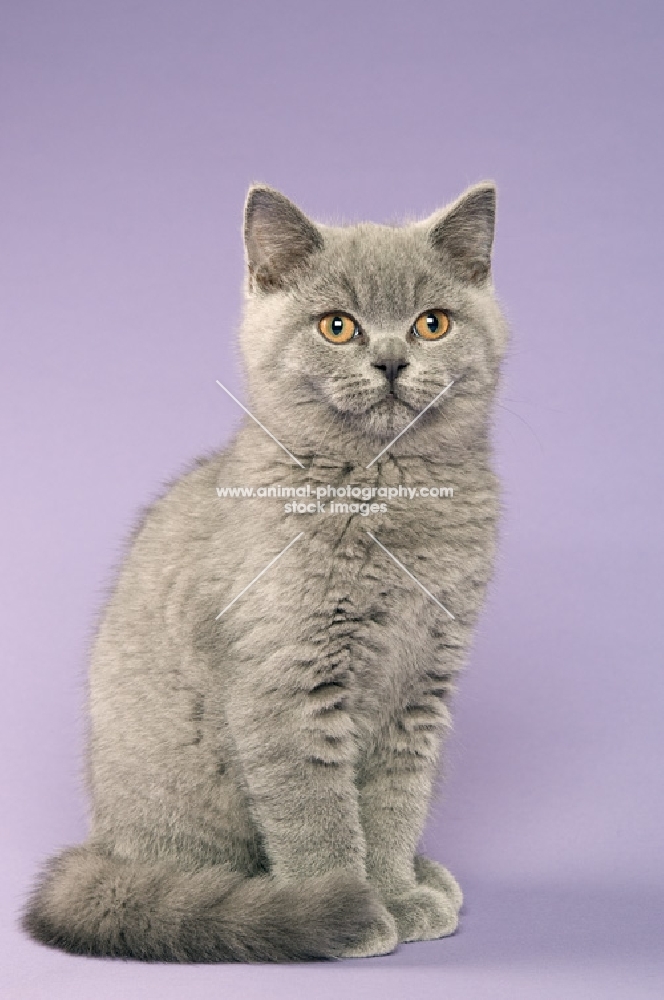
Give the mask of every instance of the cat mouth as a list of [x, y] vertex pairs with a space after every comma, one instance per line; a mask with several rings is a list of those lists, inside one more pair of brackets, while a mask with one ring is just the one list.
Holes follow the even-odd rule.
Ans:
[[365, 412], [369, 413], [381, 408], [386, 408], [391, 411], [396, 408], [399, 404], [411, 411], [415, 412], [421, 407], [416, 407], [401, 395], [392, 389], [386, 393], [382, 398], [369, 406]]
[[[393, 433], [396, 428], [404, 423], [408, 424], [418, 418], [432, 403], [431, 399], [421, 399], [415, 387], [409, 394], [409, 387], [404, 385], [401, 393], [398, 385], [394, 385], [389, 389], [384, 391], [380, 398], [369, 404], [363, 412], [363, 416], [366, 430], [370, 428], [375, 431], [379, 431], [381, 435]], [[465, 373], [461, 373], [452, 377], [452, 381], [446, 386], [440, 386], [444, 392], [459, 381]], [[403, 390], [410, 395], [415, 395], [415, 399], [411, 401], [406, 394], [402, 394]], [[434, 396], [433, 401], [437, 401], [438, 396]]]
[[[360, 421], [365, 430], [371, 429], [389, 433], [402, 421], [412, 420], [424, 411], [432, 401], [430, 397], [421, 398], [422, 393], [417, 391], [417, 387], [401, 386], [397, 384], [390, 388], [386, 387], [380, 391], [379, 398], [374, 398], [378, 387], [374, 387], [368, 401], [364, 392], [356, 392], [346, 401], [333, 400], [332, 404], [337, 413], [343, 414], [347, 418]], [[458, 382], [462, 375], [452, 377], [452, 383]], [[441, 389], [445, 390], [444, 384]]]

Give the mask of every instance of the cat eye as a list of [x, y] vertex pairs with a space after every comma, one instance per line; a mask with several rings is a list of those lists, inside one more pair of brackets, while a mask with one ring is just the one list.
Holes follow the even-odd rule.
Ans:
[[412, 328], [412, 333], [419, 338], [427, 340], [438, 340], [445, 336], [449, 329], [450, 325], [450, 321], [448, 316], [443, 310], [430, 310], [421, 314], [415, 322]]
[[350, 340], [359, 335], [359, 329], [354, 319], [347, 315], [340, 313], [328, 313], [319, 320], [318, 327], [321, 334], [330, 342], [340, 344], [349, 342]]

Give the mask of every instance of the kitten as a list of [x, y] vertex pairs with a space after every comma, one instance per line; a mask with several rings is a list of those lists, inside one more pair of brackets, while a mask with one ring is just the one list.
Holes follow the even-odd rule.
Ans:
[[[241, 332], [252, 414], [228, 446], [180, 479], [145, 513], [98, 629], [90, 667], [88, 772], [93, 806], [89, 841], [52, 859], [27, 905], [23, 925], [37, 940], [77, 953], [167, 961], [281, 961], [385, 954], [402, 941], [437, 938], [455, 932], [462, 897], [457, 883], [443, 866], [416, 854], [439, 761], [439, 745], [449, 723], [448, 699], [464, 659], [491, 566], [498, 509], [497, 481], [490, 468], [489, 422], [507, 331], [493, 293], [490, 268], [495, 208], [495, 187], [485, 182], [425, 221], [398, 227], [367, 224], [338, 228], [314, 224], [280, 193], [259, 185], [250, 190], [245, 210], [246, 306]], [[331, 514], [326, 498], [317, 513], [293, 514], [282, 499], [220, 497], [225, 487], [308, 486], [311, 492], [352, 485], [384, 497], [386, 487], [410, 487], [412, 495], [386, 501], [382, 512], [351, 505]], [[453, 500], [416, 495], [415, 488], [453, 487]]]

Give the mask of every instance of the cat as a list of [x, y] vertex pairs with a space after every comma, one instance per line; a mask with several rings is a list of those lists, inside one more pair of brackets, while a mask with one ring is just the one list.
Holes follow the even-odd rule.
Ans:
[[[136, 531], [96, 634], [90, 665], [87, 769], [92, 803], [90, 839], [59, 854], [46, 866], [23, 912], [23, 927], [37, 940], [73, 953], [175, 962], [293, 961], [387, 954], [400, 942], [438, 938], [455, 932], [463, 894], [445, 867], [416, 853], [450, 721], [449, 703], [491, 572], [500, 503], [498, 481], [491, 467], [490, 421], [508, 331], [493, 291], [491, 264], [496, 188], [488, 182], [473, 187], [427, 220], [398, 225], [317, 225], [282, 194], [264, 185], [250, 187], [245, 207], [246, 288], [240, 338], [248, 382], [250, 414], [227, 448], [199, 462], [148, 509]], [[324, 499], [314, 514], [262, 496], [222, 498], [226, 488], [276, 485], [314, 494], [348, 486], [377, 498], [390, 486], [411, 489], [368, 512], [351, 503], [332, 514]], [[453, 499], [436, 500], [415, 491], [428, 486], [452, 487]]]

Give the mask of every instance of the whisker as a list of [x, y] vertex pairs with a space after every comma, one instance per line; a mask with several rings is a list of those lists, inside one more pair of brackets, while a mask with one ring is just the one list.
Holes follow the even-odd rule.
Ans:
[[537, 442], [543, 454], [545, 452], [541, 441], [537, 434], [534, 430], [523, 417], [514, 411], [513, 411], [500, 402], [496, 401], [497, 406], [519, 419], [529, 430]]
[[502, 398], [520, 405], [527, 405], [537, 407], [548, 410], [551, 412], [560, 413], [564, 412], [560, 408], [548, 406], [539, 402], [525, 399], [518, 399], [513, 397], [503, 396]]

